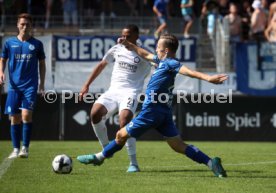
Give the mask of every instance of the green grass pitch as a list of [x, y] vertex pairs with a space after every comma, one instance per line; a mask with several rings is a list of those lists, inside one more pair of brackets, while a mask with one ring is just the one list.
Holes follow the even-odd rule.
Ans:
[[[95, 193], [202, 193], [276, 193], [276, 143], [214, 142], [190, 142], [212, 157], [220, 156], [229, 177], [224, 179], [216, 178], [206, 166], [197, 164], [184, 156], [173, 152], [165, 142], [146, 142], [138, 141], [137, 146], [137, 156], [142, 172], [129, 174], [126, 171], [128, 164], [128, 157], [125, 149], [115, 155], [112, 159], [106, 160], [102, 166], [81, 165], [76, 159], [77, 155], [95, 152], [100, 150], [99, 142], [93, 142], [73, 141], [67, 142], [45, 141], [32, 141], [30, 149], [30, 155], [28, 159], [22, 159], [18, 158], [12, 161], [6, 159], [11, 150], [11, 141], [0, 141], [0, 193]], [[72, 173], [68, 175], [60, 175], [52, 172], [51, 163], [55, 155], [65, 153], [72, 157], [74, 164]]]

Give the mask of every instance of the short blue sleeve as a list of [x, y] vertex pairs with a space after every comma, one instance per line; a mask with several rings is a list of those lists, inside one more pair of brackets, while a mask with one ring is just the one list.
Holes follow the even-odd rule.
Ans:
[[39, 60], [42, 60], [46, 58], [45, 55], [44, 48], [42, 42], [39, 42], [39, 47], [37, 57]]
[[167, 63], [170, 70], [171, 71], [177, 73], [178, 73], [182, 65], [179, 61], [175, 60], [169, 60], [168, 63]]
[[3, 47], [1, 57], [2, 58], [8, 59], [9, 54], [8, 43], [7, 41], [6, 41]]

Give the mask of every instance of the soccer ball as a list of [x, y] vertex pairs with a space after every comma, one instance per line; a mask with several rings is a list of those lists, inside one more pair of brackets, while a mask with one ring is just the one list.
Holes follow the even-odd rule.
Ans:
[[64, 154], [60, 154], [62, 155], [57, 155], [52, 162], [52, 167], [54, 172], [60, 174], [69, 174], [72, 170], [73, 163], [72, 158]]

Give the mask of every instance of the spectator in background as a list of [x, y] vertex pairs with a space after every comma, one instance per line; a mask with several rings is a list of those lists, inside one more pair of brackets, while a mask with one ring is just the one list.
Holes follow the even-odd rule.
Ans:
[[125, 0], [125, 1], [127, 4], [129, 8], [130, 12], [130, 16], [138, 16], [138, 12], [136, 8], [137, 6], [137, 2], [139, 1], [135, 0]]
[[276, 9], [275, 11], [266, 30], [265, 31], [265, 35], [266, 39], [270, 42], [276, 42]]
[[194, 15], [193, 17], [193, 8], [192, 10], [193, 4], [193, 0], [182, 0], [180, 5], [183, 18], [184, 22], [184, 33], [183, 31], [184, 38], [189, 38], [189, 33], [191, 26], [192, 28], [193, 19]]
[[224, 17], [229, 21], [230, 39], [230, 41], [233, 43], [239, 42], [241, 39], [241, 33], [242, 19], [238, 14], [238, 6], [236, 4], [232, 3], [230, 5], [229, 11], [230, 13]]
[[51, 11], [53, 0], [46, 0], [46, 9], [45, 20], [45, 24], [44, 28], [47, 29], [49, 28], [49, 22], [51, 14]]
[[154, 37], [157, 39], [160, 35], [167, 27], [168, 8], [168, 6], [169, 0], [155, 0], [154, 3], [153, 7], [153, 11], [156, 15], [160, 24], [156, 31], [154, 33]]
[[28, 0], [28, 13], [32, 15], [34, 17], [33, 26], [36, 27], [44, 27], [44, 18], [42, 17], [40, 17], [45, 15], [45, 9], [46, 11], [45, 5], [45, 1], [41, 0]]
[[109, 14], [111, 18], [115, 18], [116, 16], [116, 15], [113, 10], [113, 0], [101, 0], [102, 4], [102, 9], [101, 16], [105, 16], [105, 15]]
[[267, 16], [268, 18], [269, 14], [268, 1], [266, 0], [261, 0], [262, 9], [263, 9]]
[[100, 10], [100, 0], [94, 0], [92, 1], [83, 1], [83, 8], [84, 12], [81, 14], [83, 14], [82, 16], [84, 21], [84, 25], [86, 25], [86, 27], [90, 27], [93, 23], [92, 21], [92, 17], [96, 15], [96, 14], [100, 14], [96, 11]]
[[270, 23], [270, 19], [271, 20], [273, 16], [275, 11], [276, 11], [276, 1], [274, 1], [274, 2], [270, 4], [269, 11], [268, 23]]
[[229, 0], [218, 0], [219, 8], [218, 13], [219, 11], [219, 16], [220, 14], [221, 18], [223, 18], [227, 15], [229, 14], [229, 6], [230, 8], [229, 4], [230, 6]]
[[77, 0], [61, 0], [63, 4], [63, 13], [64, 25], [68, 27], [69, 26], [72, 24], [73, 26], [77, 26], [78, 24], [78, 17], [77, 4]]
[[243, 41], [247, 41], [249, 40], [250, 24], [250, 19], [252, 14], [251, 7], [249, 0], [244, 0], [242, 3], [242, 9], [241, 13], [242, 21], [242, 39]]
[[235, 52], [236, 48], [236, 43], [239, 42], [240, 42], [242, 29], [241, 30], [242, 24], [242, 20], [240, 16], [238, 14], [238, 7], [236, 4], [232, 3], [231, 2], [229, 10], [229, 14], [224, 17], [226, 21], [227, 20], [228, 20], [229, 26], [230, 39], [231, 49], [231, 65], [232, 63], [234, 67], [236, 66], [235, 62], [236, 60], [236, 56]]
[[267, 17], [265, 12], [262, 8], [261, 1], [259, 0], [254, 0], [252, 6], [254, 9], [254, 11], [251, 17], [251, 35], [253, 40], [260, 42], [265, 40], [264, 33], [267, 23]]

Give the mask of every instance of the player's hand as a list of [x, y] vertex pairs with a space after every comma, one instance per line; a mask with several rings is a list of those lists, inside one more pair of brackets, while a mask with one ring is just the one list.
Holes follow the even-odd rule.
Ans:
[[0, 73], [0, 86], [4, 85], [5, 83], [5, 74], [4, 73]]
[[118, 43], [123, 45], [127, 48], [125, 49], [132, 50], [131, 43], [130, 42], [125, 39], [127, 38], [120, 37], [122, 38], [118, 38], [117, 43]]
[[219, 74], [215, 75], [210, 76], [209, 80], [208, 78], [208, 82], [216, 84], [221, 84], [226, 80], [228, 79], [228, 75], [226, 74]]
[[85, 96], [86, 92], [87, 94], [89, 90], [89, 86], [85, 85], [84, 85], [81, 90], [79, 94], [79, 101], [82, 101], [84, 96]]
[[42, 97], [43, 96], [45, 95], [45, 90], [44, 85], [40, 84], [39, 87], [39, 91], [38, 89], [39, 95], [40, 93]]

